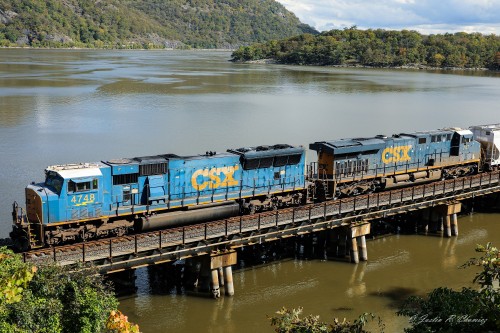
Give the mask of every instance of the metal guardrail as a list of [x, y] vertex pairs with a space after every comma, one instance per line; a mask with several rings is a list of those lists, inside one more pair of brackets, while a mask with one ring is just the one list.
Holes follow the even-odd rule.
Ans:
[[130, 268], [144, 261], [145, 257], [154, 257], [158, 260], [175, 260], [209, 251], [219, 246], [231, 246], [245, 238], [249, 241], [268, 235], [277, 238], [291, 228], [296, 234], [305, 226], [326, 228], [341, 225], [344, 221], [356, 219], [376, 218], [380, 214], [389, 212], [396, 213], [400, 207], [406, 206], [410, 209], [417, 209], [420, 202], [426, 202], [427, 206], [435, 204], [440, 200], [461, 200], [471, 196], [500, 191], [500, 172], [496, 171], [467, 177], [366, 195], [350, 198], [256, 214], [237, 217], [194, 225], [173, 228], [141, 234], [87, 242], [66, 246], [48, 248], [24, 253], [24, 260], [36, 264], [55, 262], [64, 265], [92, 262], [99, 266], [106, 266], [108, 270], [116, 266], [116, 262], [128, 262]]

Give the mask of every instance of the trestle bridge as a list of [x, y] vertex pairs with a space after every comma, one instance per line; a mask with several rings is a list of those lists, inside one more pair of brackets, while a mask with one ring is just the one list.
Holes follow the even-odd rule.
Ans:
[[93, 264], [103, 274], [185, 259], [199, 260], [204, 268], [209, 271], [211, 291], [215, 297], [220, 296], [219, 285], [224, 283], [226, 294], [231, 296], [234, 292], [231, 267], [236, 263], [236, 249], [248, 246], [327, 230], [333, 233], [340, 231], [347, 235], [351, 261], [356, 263], [367, 259], [366, 235], [370, 234], [370, 221], [421, 210], [430, 219], [439, 219], [442, 223], [445, 237], [451, 237], [458, 234], [457, 214], [461, 208], [461, 201], [472, 198], [500, 192], [500, 172], [496, 171], [471, 176], [389, 191], [290, 208], [193, 225], [173, 228], [140, 234], [86, 242], [72, 245], [35, 250], [23, 253], [25, 261], [37, 264], [56, 262], [61, 265], [73, 265], [79, 263]]

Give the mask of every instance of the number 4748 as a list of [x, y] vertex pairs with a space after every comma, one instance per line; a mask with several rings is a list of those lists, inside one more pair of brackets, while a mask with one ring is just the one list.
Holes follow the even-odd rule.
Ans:
[[82, 195], [76, 195], [72, 197], [71, 202], [74, 204], [84, 204], [93, 203], [95, 200], [95, 195], [93, 194], [84, 194], [86, 195], [80, 194]]

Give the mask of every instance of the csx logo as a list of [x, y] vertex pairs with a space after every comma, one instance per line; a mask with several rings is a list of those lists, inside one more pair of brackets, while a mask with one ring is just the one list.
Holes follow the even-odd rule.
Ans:
[[234, 186], [238, 185], [238, 181], [234, 179], [234, 175], [235, 171], [239, 169], [239, 166], [228, 166], [224, 167], [220, 167], [209, 169], [200, 169], [194, 172], [192, 176], [191, 181], [192, 185], [196, 190], [201, 191], [207, 188], [212, 189], [223, 187], [227, 187]]
[[388, 147], [382, 152], [382, 160], [384, 164], [409, 161], [412, 159], [409, 155], [409, 150], [411, 149], [411, 145], [406, 145], [408, 146]]

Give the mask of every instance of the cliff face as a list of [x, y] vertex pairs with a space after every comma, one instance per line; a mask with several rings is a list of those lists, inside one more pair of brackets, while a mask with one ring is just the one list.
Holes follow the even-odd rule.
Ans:
[[193, 47], [198, 48], [235, 48], [242, 45], [293, 36], [306, 32], [317, 33], [314, 29], [300, 22], [296, 16], [274, 0], [144, 0], [62, 0], [0, 0], [0, 45], [5, 46], [66, 47], [89, 47], [160, 48], [164, 47], [175, 48]]

